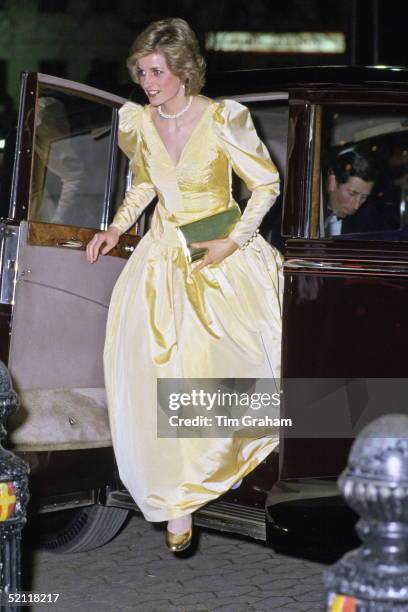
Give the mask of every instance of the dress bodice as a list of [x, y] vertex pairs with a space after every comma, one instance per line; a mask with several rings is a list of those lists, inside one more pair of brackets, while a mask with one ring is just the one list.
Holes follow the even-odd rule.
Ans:
[[129, 158], [134, 181], [115, 217], [112, 224], [123, 232], [130, 227], [156, 194], [158, 201], [151, 224], [151, 234], [158, 240], [177, 240], [175, 229], [177, 225], [190, 222], [237, 205], [232, 198], [231, 173], [232, 169], [242, 178], [252, 193], [244, 213], [229, 237], [241, 245], [257, 228], [264, 215], [273, 203], [279, 192], [279, 179], [277, 171], [264, 144], [260, 141], [247, 108], [231, 99], [220, 102], [210, 102], [191, 134], [183, 149], [177, 164], [173, 162], [151, 118], [150, 107], [128, 102], [119, 110], [119, 145]]

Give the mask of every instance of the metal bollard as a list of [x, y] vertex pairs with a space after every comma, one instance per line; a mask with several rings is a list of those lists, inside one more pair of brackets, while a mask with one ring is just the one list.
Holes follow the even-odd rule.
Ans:
[[326, 603], [328, 612], [408, 612], [408, 415], [394, 414], [380, 417], [365, 427], [354, 442], [350, 454], [347, 467], [340, 477], [338, 483], [341, 491], [347, 502], [361, 517], [357, 525], [357, 531], [364, 544], [348, 553], [328, 570], [323, 573], [328, 595]]
[[[29, 496], [28, 491], [28, 478], [29, 466], [20, 458], [10, 451], [4, 449], [0, 443], [0, 588], [1, 610], [8, 611], [21, 609], [19, 607], [13, 606], [5, 602], [5, 593], [21, 591], [21, 564], [20, 551], [22, 530], [26, 522], [26, 508]], [[18, 407], [19, 403], [18, 397], [12, 388], [8, 368], [0, 361], [0, 442], [6, 437], [6, 431], [4, 425], [8, 416]]]

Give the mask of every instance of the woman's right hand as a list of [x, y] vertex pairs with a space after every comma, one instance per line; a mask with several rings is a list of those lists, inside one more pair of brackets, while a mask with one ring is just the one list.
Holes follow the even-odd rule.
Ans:
[[119, 241], [120, 235], [120, 231], [115, 227], [108, 228], [108, 230], [96, 233], [89, 243], [87, 244], [86, 251], [87, 260], [91, 263], [96, 262], [100, 253], [103, 255], [107, 254], [110, 250], [116, 246]]

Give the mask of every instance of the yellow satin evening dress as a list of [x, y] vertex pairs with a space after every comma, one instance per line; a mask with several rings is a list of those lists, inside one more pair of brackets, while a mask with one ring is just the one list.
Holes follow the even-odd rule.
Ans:
[[150, 229], [140, 242], [125, 266], [114, 288], [109, 311], [104, 355], [105, 377], [113, 445], [121, 479], [148, 521], [167, 521], [194, 511], [227, 491], [233, 484], [253, 470], [278, 444], [277, 431], [258, 438], [157, 438], [157, 378], [280, 378], [282, 271], [281, 255], [259, 235], [219, 264], [193, 274], [178, 239], [176, 226], [237, 206], [231, 195], [232, 169], [242, 178], [252, 193], [242, 217], [229, 236], [242, 247], [248, 242], [279, 193], [279, 176], [266, 148], [257, 135], [248, 109], [236, 101], [210, 102], [186, 144], [177, 165], [173, 163], [153, 123], [149, 107], [128, 102], [119, 111], [119, 145], [129, 158], [134, 180], [112, 223], [123, 233], [131, 227], [154, 196], [158, 197]]

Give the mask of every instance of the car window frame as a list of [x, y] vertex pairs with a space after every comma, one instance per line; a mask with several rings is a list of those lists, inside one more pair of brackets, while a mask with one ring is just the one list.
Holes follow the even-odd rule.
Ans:
[[[336, 90], [331, 89], [307, 90], [292, 92], [297, 104], [303, 104], [309, 107], [308, 119], [309, 127], [309, 134], [311, 139], [309, 151], [308, 176], [309, 193], [305, 195], [305, 204], [304, 209], [297, 219], [298, 227], [297, 234], [284, 234], [290, 238], [302, 238], [317, 241], [332, 241], [329, 237], [320, 235], [321, 162], [322, 118], [324, 110], [331, 106], [370, 106], [385, 107], [406, 106], [408, 112], [408, 91], [398, 88], [391, 90], [374, 88], [358, 92], [354, 89], [340, 88]], [[288, 174], [296, 175], [292, 168], [288, 169]], [[377, 241], [370, 241], [373, 247]], [[365, 241], [361, 237], [358, 241]], [[288, 230], [287, 225], [284, 229]]]
[[21, 77], [21, 89], [17, 127], [16, 144], [16, 150], [13, 168], [9, 213], [9, 219], [18, 222], [27, 219], [30, 198], [31, 182], [34, 154], [33, 147], [35, 139], [36, 104], [40, 87], [45, 86], [98, 103], [108, 106], [112, 109], [111, 132], [109, 146], [108, 160], [104, 196], [104, 208], [101, 220], [101, 229], [106, 229], [113, 209], [113, 180], [118, 154], [117, 138], [118, 116], [118, 110], [128, 100], [114, 94], [73, 81], [40, 73], [24, 72]]

